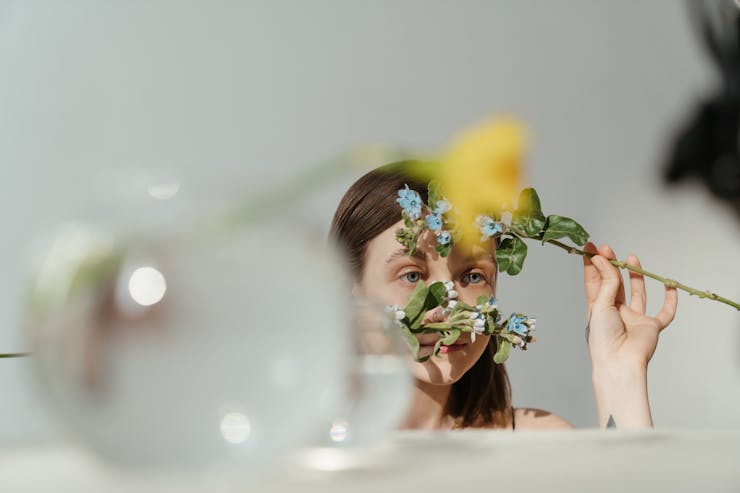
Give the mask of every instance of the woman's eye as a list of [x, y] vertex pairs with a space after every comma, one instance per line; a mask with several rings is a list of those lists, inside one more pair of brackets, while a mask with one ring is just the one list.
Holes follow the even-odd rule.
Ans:
[[421, 280], [421, 273], [419, 272], [413, 271], [415, 272], [409, 272], [403, 275], [402, 279], [409, 283], [416, 283]]
[[471, 272], [464, 275], [462, 281], [467, 284], [477, 284], [481, 282], [485, 281], [485, 277], [480, 273], [475, 272]]

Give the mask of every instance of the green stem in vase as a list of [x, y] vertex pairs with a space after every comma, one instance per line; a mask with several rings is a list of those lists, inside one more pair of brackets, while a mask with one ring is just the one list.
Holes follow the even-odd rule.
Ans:
[[24, 353], [0, 353], [0, 359], [5, 358], [17, 358], [26, 357], [31, 355], [31, 353], [26, 352]]

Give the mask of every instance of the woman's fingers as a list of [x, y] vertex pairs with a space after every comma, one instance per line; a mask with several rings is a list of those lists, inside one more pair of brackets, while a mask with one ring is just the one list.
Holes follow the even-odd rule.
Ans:
[[[646, 292], [644, 279], [643, 275], [635, 272], [629, 271], [630, 285], [630, 308], [638, 313], [645, 313], [646, 307]], [[633, 255], [629, 255], [626, 260], [627, 264], [635, 267], [642, 268], [638, 258]]]
[[[622, 304], [626, 303], [626, 299], [623, 280], [622, 276], [620, 272], [616, 267], [612, 266], [615, 271], [618, 274], [619, 284], [618, 290], [615, 299], [615, 304]], [[616, 255], [612, 248], [608, 244], [604, 244], [599, 247], [599, 254], [608, 259], [616, 259]]]
[[659, 323], [661, 331], [672, 322], [676, 312], [678, 297], [676, 288], [665, 286], [665, 297], [663, 306], [655, 318]]
[[[588, 256], [583, 256], [584, 270], [584, 284], [587, 303], [590, 307], [595, 301], [599, 292], [601, 284], [601, 276], [599, 271]], [[594, 244], [589, 241], [583, 248], [584, 251], [589, 253], [598, 254], [598, 250]]]
[[591, 260], [592, 264], [596, 267], [600, 276], [600, 287], [594, 303], [603, 306], [610, 306], [616, 304], [616, 300], [621, 286], [621, 274], [607, 259], [600, 255], [595, 255]]

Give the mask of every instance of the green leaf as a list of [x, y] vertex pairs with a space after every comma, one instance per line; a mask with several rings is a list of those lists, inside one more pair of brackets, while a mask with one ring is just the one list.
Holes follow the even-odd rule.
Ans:
[[412, 255], [414, 252], [416, 242], [415, 241], [408, 229], [397, 229], [395, 236], [396, 240], [409, 250]]
[[512, 215], [512, 226], [523, 231], [530, 237], [537, 236], [543, 229], [546, 223], [546, 219], [541, 210], [540, 200], [536, 192], [533, 188], [527, 188], [520, 192], [518, 209]]
[[440, 348], [442, 343], [442, 339], [438, 339], [435, 344], [433, 351], [434, 356], [438, 356]]
[[400, 327], [402, 336], [404, 340], [407, 344], [412, 355], [416, 360], [417, 358], [420, 345], [417, 337], [404, 325]]
[[435, 282], [430, 285], [428, 291], [427, 310], [435, 308], [440, 305], [441, 305], [446, 296], [446, 288], [442, 282]]
[[420, 325], [421, 317], [420, 315], [424, 313], [424, 309], [426, 304], [426, 300], [428, 293], [428, 289], [426, 285], [422, 280], [417, 285], [414, 291], [410, 297], [404, 309], [406, 316], [411, 322], [413, 328], [414, 323], [418, 321]]
[[450, 330], [450, 324], [447, 322], [434, 322], [432, 323], [423, 324], [421, 327], [424, 333], [434, 333], [440, 330]]
[[547, 223], [542, 240], [543, 244], [548, 241], [565, 237], [569, 238], [578, 245], [582, 246], [588, 241], [589, 235], [582, 226], [572, 219], [567, 217], [555, 215], [550, 215], [547, 219]]
[[485, 335], [489, 335], [494, 332], [497, 328], [496, 321], [496, 316], [497, 312], [493, 311], [495, 312], [489, 312], [486, 316], [487, 325], [486, 328]]
[[455, 343], [461, 334], [461, 330], [457, 329], [453, 329], [441, 339], [441, 343], [447, 345], [451, 345]]
[[435, 251], [439, 253], [441, 257], [448, 257], [451, 245], [452, 244], [442, 245], [438, 244], [435, 248]]
[[508, 359], [511, 347], [511, 343], [506, 339], [498, 338], [498, 348], [494, 356], [494, 362], [498, 364], [502, 364]]
[[433, 210], [436, 206], [436, 202], [442, 199], [441, 187], [438, 181], [433, 180], [428, 183], [428, 198], [427, 203]]
[[499, 271], [504, 271], [511, 275], [516, 275], [521, 272], [527, 253], [527, 246], [519, 237], [512, 237], [504, 239], [496, 250], [496, 259], [499, 267]]
[[490, 296], [483, 295], [481, 295], [476, 298], [476, 305], [480, 305], [485, 303], [488, 301], [489, 297]]
[[402, 217], [404, 221], [406, 228], [413, 228], [414, 225], [413, 222], [404, 209], [403, 211], [402, 209]]
[[476, 309], [475, 308], [462, 301], [458, 300], [458, 302], [456, 306], [454, 311], [458, 311], [457, 309], [469, 311], [473, 311]]

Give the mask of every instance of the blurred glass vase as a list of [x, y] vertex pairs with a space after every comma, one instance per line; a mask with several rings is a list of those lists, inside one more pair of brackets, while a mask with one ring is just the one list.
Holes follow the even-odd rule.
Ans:
[[390, 431], [398, 428], [408, 409], [413, 380], [409, 367], [411, 356], [398, 328], [393, 323], [383, 305], [366, 299], [356, 298], [353, 303], [351, 331], [353, 349], [349, 366], [347, 385], [341, 408], [329, 426], [329, 430], [317, 442], [321, 446], [350, 450], [369, 447], [381, 440]]
[[27, 320], [36, 366], [45, 393], [76, 434], [102, 455], [120, 464], [196, 469], [233, 464], [241, 469], [266, 467], [283, 452], [306, 441], [341, 404], [351, 344], [347, 323], [350, 303], [338, 262], [324, 244], [313, 242], [286, 220], [276, 219], [268, 225], [252, 226], [218, 241], [205, 241], [195, 236], [177, 235], [155, 240], [149, 232], [141, 240], [130, 234], [116, 236], [92, 225], [68, 224], [56, 232], [35, 278], [28, 301]]

